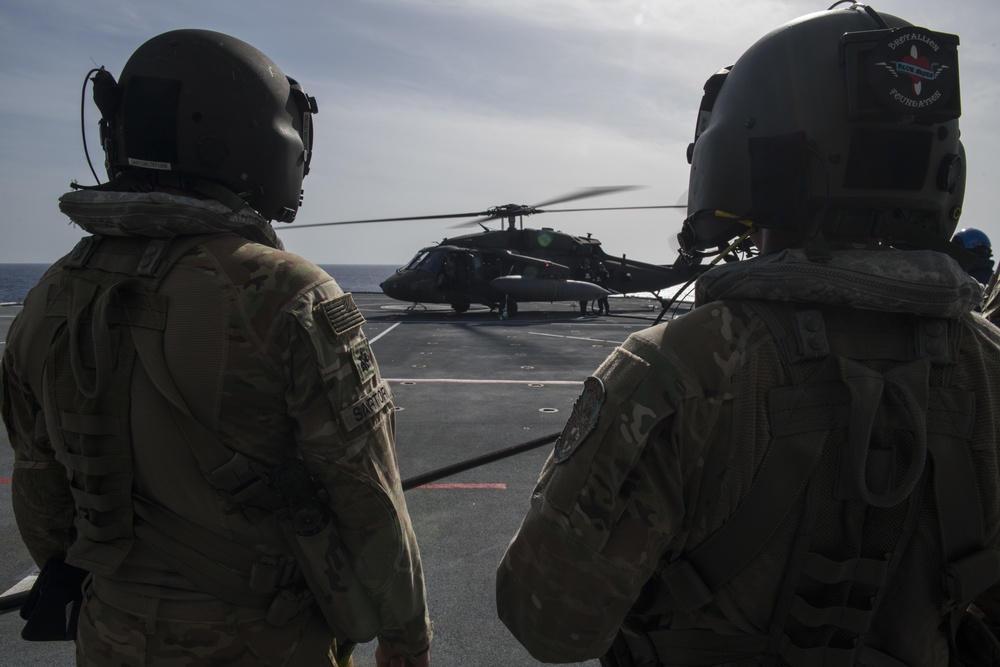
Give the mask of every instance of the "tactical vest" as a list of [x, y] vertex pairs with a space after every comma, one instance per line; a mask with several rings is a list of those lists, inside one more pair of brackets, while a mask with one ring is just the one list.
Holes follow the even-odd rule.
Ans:
[[[657, 623], [640, 627], [628, 620], [602, 665], [788, 665], [814, 667], [902, 667], [902, 662], [868, 645], [885, 596], [903, 559], [912, 556], [910, 540], [920, 513], [937, 508], [945, 608], [949, 615], [951, 662], [957, 665], [956, 635], [968, 619], [964, 609], [978, 595], [1000, 579], [997, 555], [983, 544], [985, 526], [968, 446], [975, 417], [974, 395], [950, 387], [952, 365], [957, 359], [963, 324], [953, 320], [835, 308], [821, 310], [772, 302], [747, 302], [772, 332], [789, 383], [766, 390], [770, 444], [747, 492], [733, 515], [703, 542], [664, 567], [651, 579], [633, 613], [647, 619], [682, 612], [686, 617], [709, 604], [720, 588], [739, 579], [746, 566], [758, 558], [774, 559], [774, 542], [788, 553], [776, 566], [775, 591], [759, 590], [760, 597], [774, 603], [768, 634], [732, 636], [701, 629], [664, 629]], [[707, 454], [703, 479], [721, 479], [728, 461], [725, 451]], [[737, 413], [733, 432], [754, 435]], [[896, 326], [876, 329], [895, 318]]]
[[66, 560], [97, 575], [113, 575], [139, 539], [151, 546], [162, 560], [202, 590], [232, 605], [268, 610], [268, 619], [278, 626], [312, 602], [302, 583], [301, 573], [284, 544], [262, 554], [259, 546], [226, 538], [133, 493], [132, 394], [133, 374], [144, 372], [163, 399], [161, 409], [173, 420], [212, 486], [237, 503], [270, 511], [280, 506], [283, 500], [265, 484], [265, 475], [251, 459], [222, 445], [191, 413], [168, 370], [162, 348], [169, 304], [158, 288], [176, 262], [194, 247], [225, 235], [157, 239], [94, 236], [83, 238], [64, 263], [59, 281], [50, 285], [46, 299], [46, 317], [32, 344], [36, 366], [29, 371], [33, 379], [40, 379], [46, 427], [58, 460], [66, 467], [76, 510], [76, 537]]

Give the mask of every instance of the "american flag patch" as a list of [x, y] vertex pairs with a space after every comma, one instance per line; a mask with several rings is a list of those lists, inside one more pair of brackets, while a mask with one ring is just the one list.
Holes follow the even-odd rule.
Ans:
[[350, 292], [339, 297], [322, 303], [316, 308], [322, 311], [326, 319], [330, 324], [334, 333], [338, 337], [359, 327], [365, 323], [365, 319], [358, 309]]

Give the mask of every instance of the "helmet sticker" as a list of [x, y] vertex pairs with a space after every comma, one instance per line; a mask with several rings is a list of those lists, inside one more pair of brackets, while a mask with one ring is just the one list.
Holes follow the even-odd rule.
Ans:
[[921, 115], [939, 110], [950, 102], [958, 75], [956, 52], [953, 45], [945, 43], [935, 34], [920, 28], [910, 28], [893, 30], [875, 49], [869, 61], [869, 79], [876, 95], [893, 110], [908, 115]]
[[606, 397], [606, 391], [603, 383], [599, 378], [592, 376], [585, 381], [583, 391], [575, 403], [570, 417], [555, 444], [553, 456], [556, 463], [561, 463], [567, 460], [583, 441], [595, 428], [600, 418], [602, 407]]
[[168, 171], [172, 170], [171, 164], [168, 162], [153, 161], [133, 158], [128, 158], [128, 165], [142, 168]]

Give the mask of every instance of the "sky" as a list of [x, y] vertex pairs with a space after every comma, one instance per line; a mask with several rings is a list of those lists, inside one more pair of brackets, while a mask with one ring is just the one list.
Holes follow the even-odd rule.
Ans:
[[[564, 205], [568, 207], [658, 206], [685, 203], [689, 168], [685, 157], [706, 78], [736, 60], [756, 39], [787, 21], [829, 7], [831, 0], [172, 0], [2, 0], [0, 8], [0, 263], [50, 263], [66, 253], [84, 233], [59, 212], [57, 200], [73, 181], [93, 184], [81, 137], [81, 91], [87, 70], [103, 65], [116, 77], [133, 51], [150, 37], [177, 28], [201, 28], [227, 33], [258, 47], [318, 100], [315, 153], [296, 224], [276, 224], [287, 248], [319, 264], [404, 264], [421, 248], [476, 228], [454, 229], [455, 220], [371, 224], [295, 230], [295, 225], [347, 220], [476, 212], [509, 203], [533, 205], [586, 187], [632, 185], [639, 188]], [[873, 8], [933, 30], [959, 34], [963, 115], [960, 122], [969, 165], [962, 227], [978, 227], [1000, 245], [1000, 136], [995, 125], [1000, 102], [999, 4], [994, 0], [874, 0]], [[661, 210], [539, 214], [526, 219], [524, 225], [597, 236], [609, 253], [660, 264], [673, 261], [683, 210]], [[103, 181], [103, 156], [96, 139], [99, 115], [87, 87], [84, 111], [91, 160]]]

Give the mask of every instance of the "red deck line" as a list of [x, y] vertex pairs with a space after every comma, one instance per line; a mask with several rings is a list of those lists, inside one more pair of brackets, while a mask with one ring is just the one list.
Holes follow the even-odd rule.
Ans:
[[506, 483], [429, 483], [416, 487], [423, 489], [497, 489], [506, 490]]

